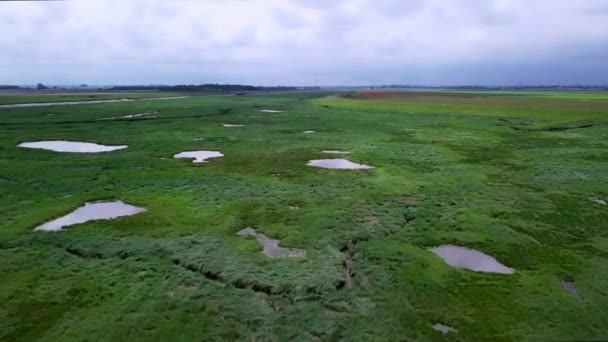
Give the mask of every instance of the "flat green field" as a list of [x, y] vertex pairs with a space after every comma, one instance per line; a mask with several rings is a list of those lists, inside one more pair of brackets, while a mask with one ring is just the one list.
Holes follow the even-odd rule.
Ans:
[[[608, 100], [572, 93], [546, 95], [427, 91], [423, 92], [313, 93], [223, 97], [203, 96], [171, 100], [9, 109], [0, 109], [0, 339], [7, 341], [203, 341], [226, 340], [295, 341], [370, 341], [403, 340], [503, 341], [608, 340], [608, 171]], [[147, 212], [111, 220], [92, 221], [55, 232], [32, 231], [36, 226], [74, 210], [88, 201], [115, 199], [146, 208]], [[447, 243], [481, 250], [516, 271], [512, 274], [483, 273], [451, 267], [428, 249]], [[97, 154], [65, 153], [16, 147], [22, 141], [67, 140], [129, 146], [125, 149]], [[255, 239], [235, 234], [247, 226], [281, 241], [281, 246], [306, 250], [306, 257], [266, 258]], [[363, 171], [321, 169], [305, 166], [310, 159], [344, 158], [376, 167]], [[171, 157], [178, 152], [195, 150], [221, 151], [224, 155], [199, 164]], [[458, 330], [445, 334], [431, 329], [437, 322]], [[156, 112], [149, 117], [97, 119]], [[331, 156], [322, 150], [351, 151], [351, 155]], [[240, 124], [244, 127], [225, 127], [221, 124]], [[282, 110], [271, 114], [260, 109]]]

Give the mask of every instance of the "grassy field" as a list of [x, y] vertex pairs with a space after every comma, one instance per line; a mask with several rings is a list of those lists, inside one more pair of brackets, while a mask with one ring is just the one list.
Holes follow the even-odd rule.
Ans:
[[[393, 94], [376, 93], [318, 93], [223, 97], [196, 97], [172, 100], [11, 109], [0, 109], [0, 339], [8, 341], [110, 341], [191, 340], [334, 341], [415, 340], [494, 341], [608, 340], [608, 207], [596, 201], [608, 201], [608, 101], [565, 93], [552, 96], [481, 94], [454, 92], [409, 92]], [[93, 221], [54, 233], [32, 232], [37, 225], [76, 209], [86, 201], [116, 199], [149, 209], [146, 213], [109, 221]], [[517, 271], [511, 275], [480, 273], [450, 267], [428, 249], [443, 244], [453, 244], [479, 249]], [[71, 154], [15, 147], [21, 142], [56, 139], [95, 142], [110, 145], [130, 145], [127, 149], [101, 154]], [[235, 235], [247, 225], [281, 241], [282, 246], [306, 249], [306, 258], [269, 259], [262, 252], [254, 239]], [[309, 159], [333, 158], [321, 150], [351, 150], [346, 159], [376, 167], [368, 171], [326, 170], [305, 166]], [[171, 158], [176, 152], [213, 149], [226, 155], [201, 164]], [[156, 111], [155, 118], [102, 120], [97, 119]], [[441, 322], [459, 331], [443, 335], [430, 327]], [[563, 288], [562, 281], [573, 282], [581, 297], [577, 298]], [[259, 109], [277, 109], [285, 113], [262, 113]], [[225, 127], [221, 124], [241, 124], [245, 127]]]

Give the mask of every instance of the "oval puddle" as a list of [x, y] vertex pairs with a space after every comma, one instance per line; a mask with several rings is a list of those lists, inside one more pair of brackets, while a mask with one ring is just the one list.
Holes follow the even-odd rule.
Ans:
[[511, 274], [515, 272], [515, 270], [504, 265], [499, 262], [494, 258], [486, 254], [476, 250], [464, 247], [449, 245], [444, 245], [430, 249], [430, 250], [441, 258], [449, 265], [453, 267], [466, 269], [478, 272], [506, 274]]
[[319, 160], [310, 160], [306, 165], [314, 167], [332, 169], [347, 169], [351, 170], [368, 169], [373, 169], [373, 167], [368, 165], [355, 163], [345, 159], [321, 159]]
[[178, 159], [184, 158], [185, 159], [193, 159], [193, 163], [203, 163], [207, 162], [206, 159], [213, 158], [221, 157], [225, 156], [220, 152], [216, 151], [186, 151], [174, 155], [173, 158]]
[[83, 223], [94, 220], [107, 220], [125, 216], [130, 216], [147, 211], [147, 209], [126, 204], [121, 201], [106, 201], [104, 202], [86, 202], [85, 205], [78, 208], [70, 213], [41, 225], [33, 229], [36, 231], [59, 231], [64, 227]]
[[20, 143], [17, 147], [51, 150], [57, 152], [82, 153], [96, 153], [113, 151], [123, 149], [129, 147], [126, 145], [111, 146], [85, 142], [65, 141], [58, 140], [56, 141], [46, 141], [28, 142]]
[[246, 125], [240, 124], [222, 124], [223, 127], [243, 127]]
[[242, 236], [251, 236], [255, 237], [257, 241], [263, 248], [263, 253], [267, 256], [272, 258], [289, 257], [303, 257], [306, 255], [306, 251], [301, 249], [279, 247], [279, 240], [272, 239], [265, 235], [261, 233], [257, 233], [256, 230], [250, 227], [247, 227], [237, 232], [237, 235]]
[[261, 111], [259, 112], [274, 113], [282, 113], [285, 111], [279, 110], [273, 110], [267, 109], [263, 109], [258, 111]]
[[315, 131], [308, 130], [310, 131], [305, 131], [302, 133], [306, 134], [315, 133]]

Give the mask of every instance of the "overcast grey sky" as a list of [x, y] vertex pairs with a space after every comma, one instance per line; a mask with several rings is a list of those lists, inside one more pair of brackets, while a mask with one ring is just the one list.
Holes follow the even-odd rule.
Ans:
[[0, 1], [0, 84], [30, 84], [39, 82], [55, 84], [120, 84], [235, 83], [265, 85], [300, 85], [317, 83], [321, 85], [410, 84], [442, 85], [483, 84], [608, 84], [608, 0], [231, 0], [176, 0], [166, 1], [144, 0], [75, 0], [62, 2]]

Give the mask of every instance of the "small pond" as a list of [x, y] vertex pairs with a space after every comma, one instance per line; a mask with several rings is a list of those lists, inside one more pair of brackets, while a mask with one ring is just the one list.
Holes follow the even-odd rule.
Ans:
[[306, 164], [309, 166], [321, 168], [334, 169], [343, 169], [356, 170], [373, 169], [373, 167], [368, 165], [355, 163], [345, 159], [321, 159], [319, 160], [311, 160]]
[[123, 203], [122, 201], [101, 201], [99, 202], [88, 202], [70, 213], [45, 223], [35, 228], [35, 231], [56, 231], [60, 230], [64, 227], [83, 223], [94, 220], [107, 220], [125, 216], [131, 216], [146, 211], [145, 208], [138, 207]]
[[26, 142], [19, 144], [18, 147], [38, 149], [44, 149], [59, 152], [82, 153], [96, 153], [113, 151], [127, 148], [127, 145], [110, 146], [86, 142], [64, 141], [56, 140], [58, 141], [48, 141]]
[[204, 163], [208, 161], [206, 159], [221, 157], [225, 156], [221, 152], [215, 151], [186, 151], [174, 155], [173, 158], [178, 159], [184, 158], [185, 159], [193, 159], [193, 163]]
[[464, 247], [449, 245], [444, 245], [430, 249], [430, 250], [444, 260], [449, 265], [453, 267], [466, 269], [479, 272], [483, 272], [505, 274], [511, 274], [515, 272], [515, 270], [504, 265], [497, 261], [495, 258], [476, 250]]
[[272, 258], [289, 257], [304, 257], [306, 254], [305, 250], [299, 249], [288, 248], [284, 248], [279, 246], [279, 240], [272, 239], [265, 235], [261, 233], [256, 232], [254, 228], [247, 227], [237, 232], [237, 235], [242, 236], [251, 236], [255, 237], [257, 241], [263, 248], [263, 253], [267, 256]]

